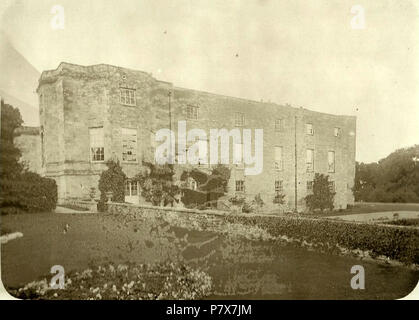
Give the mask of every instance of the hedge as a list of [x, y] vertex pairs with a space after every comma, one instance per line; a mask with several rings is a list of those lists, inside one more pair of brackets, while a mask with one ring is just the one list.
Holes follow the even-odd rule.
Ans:
[[57, 201], [57, 186], [55, 180], [49, 178], [45, 178], [33, 172], [25, 172], [16, 180], [4, 180], [1, 184], [1, 214], [27, 212], [31, 213], [36, 212], [49, 212], [55, 209]]
[[182, 203], [187, 207], [191, 207], [192, 208], [196, 206], [204, 205], [212, 203], [214, 208], [215, 206], [216, 208], [217, 200], [224, 195], [224, 193], [214, 192], [204, 192], [195, 190], [187, 189], [183, 189], [183, 195], [181, 199]]
[[230, 222], [257, 226], [265, 230], [274, 237], [285, 236], [329, 248], [335, 248], [338, 246], [351, 250], [359, 249], [364, 251], [368, 251], [373, 257], [382, 255], [394, 260], [409, 264], [419, 264], [419, 233], [416, 228], [398, 227], [373, 224], [364, 224], [352, 223], [322, 219], [313, 219], [282, 217], [256, 216], [226, 216], [225, 219]]

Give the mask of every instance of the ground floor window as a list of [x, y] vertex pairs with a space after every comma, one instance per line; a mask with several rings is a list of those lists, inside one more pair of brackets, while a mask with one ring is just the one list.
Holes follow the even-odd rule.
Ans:
[[125, 186], [125, 196], [136, 196], [138, 195], [139, 185], [138, 186], [139, 182], [137, 181], [133, 181], [127, 180]]
[[244, 181], [242, 180], [237, 180], [236, 183], [236, 192], [244, 192]]
[[281, 180], [276, 180], [275, 183], [275, 193], [277, 194], [282, 192], [283, 190], [283, 181]]
[[312, 192], [313, 190], [313, 181], [307, 181], [307, 192]]

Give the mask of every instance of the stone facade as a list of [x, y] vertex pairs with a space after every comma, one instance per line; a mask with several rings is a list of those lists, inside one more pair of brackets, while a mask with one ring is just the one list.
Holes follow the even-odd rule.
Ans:
[[20, 149], [21, 153], [20, 161], [24, 166], [27, 170], [38, 173], [42, 173], [41, 156], [42, 155], [40, 133], [39, 127], [25, 127], [27, 126], [16, 129], [14, 133], [14, 143], [16, 147]]
[[[244, 180], [245, 192], [240, 192], [252, 200], [259, 192], [266, 203], [271, 203], [275, 193], [275, 181], [281, 181], [287, 209], [294, 210], [296, 198], [298, 210], [304, 210], [304, 198], [307, 193], [307, 182], [312, 181], [315, 172], [328, 174], [335, 183], [336, 194], [335, 201], [336, 208], [345, 208], [354, 201], [351, 189], [354, 183], [356, 118], [351, 116], [339, 116], [269, 103], [258, 102], [175, 87], [170, 83], [157, 80], [147, 73], [108, 65], [80, 66], [62, 62], [57, 69], [43, 72], [39, 82], [38, 92], [40, 104], [41, 170], [44, 175], [57, 179], [59, 199], [78, 198], [87, 198], [91, 187], [97, 188], [100, 173], [106, 169], [105, 160], [118, 159], [128, 177], [134, 177], [141, 169], [143, 161], [153, 161], [156, 146], [155, 133], [161, 128], [171, 128], [177, 134], [177, 125], [180, 120], [187, 120], [187, 130], [197, 128], [205, 130], [209, 136], [209, 129], [232, 129], [237, 127], [236, 119], [238, 114], [242, 114], [244, 122], [242, 128], [252, 129], [252, 139], [255, 129], [263, 129], [263, 172], [258, 175], [245, 175], [243, 167], [239, 165], [231, 165], [232, 170], [229, 188], [229, 195], [236, 194], [236, 180]], [[91, 142], [93, 128], [102, 128], [104, 157], [99, 156], [99, 161], [92, 161]], [[136, 144], [133, 149], [135, 161], [124, 161], [122, 154], [127, 143], [123, 137], [127, 131], [136, 133]], [[282, 147], [282, 170], [275, 168], [274, 147]], [[307, 149], [314, 149], [314, 172], [307, 172]], [[328, 153], [334, 151], [334, 169], [331, 173], [328, 166]], [[307, 123], [313, 127], [314, 135], [307, 134]], [[192, 109], [198, 112], [190, 117]], [[181, 166], [178, 171], [182, 171], [185, 166]]]

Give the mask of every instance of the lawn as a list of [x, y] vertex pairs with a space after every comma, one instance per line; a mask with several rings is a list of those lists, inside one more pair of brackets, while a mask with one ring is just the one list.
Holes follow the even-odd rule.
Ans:
[[321, 216], [334, 216], [343, 215], [358, 214], [379, 212], [406, 211], [410, 211], [419, 212], [419, 203], [365, 203], [357, 202], [353, 207], [346, 209], [323, 213]]
[[[213, 289], [210, 298], [248, 299], [252, 298], [281, 299], [391, 299], [403, 297], [411, 291], [419, 279], [419, 272], [400, 267], [383, 265], [350, 257], [335, 256], [273, 242], [247, 240], [228, 235], [224, 236], [212, 232], [175, 228], [165, 223], [151, 223], [145, 220], [123, 220], [112, 215], [88, 213], [68, 214], [40, 213], [36, 214], [2, 216], [2, 227], [23, 233], [24, 237], [9, 242], [2, 247], [2, 281], [7, 288], [15, 288], [50, 274], [51, 266], [62, 265], [67, 275], [94, 266], [103, 265], [165, 263], [169, 262], [183, 263], [193, 268], [198, 268], [206, 272], [212, 277]], [[352, 290], [350, 286], [350, 268], [357, 264], [361, 264], [365, 267], [367, 286], [366, 290]]]

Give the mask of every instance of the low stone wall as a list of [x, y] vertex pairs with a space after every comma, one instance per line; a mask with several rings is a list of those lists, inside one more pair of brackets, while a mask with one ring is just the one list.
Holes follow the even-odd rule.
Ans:
[[419, 235], [416, 228], [387, 225], [380, 225], [373, 223], [365, 223], [333, 220], [318, 218], [294, 217], [254, 214], [231, 214], [230, 212], [209, 210], [198, 211], [200, 210], [142, 205], [112, 203], [108, 205], [108, 212], [120, 216], [124, 219], [160, 219], [171, 225], [187, 229], [212, 231], [230, 236], [241, 236], [251, 240], [279, 240], [331, 253], [350, 254], [364, 258], [401, 263], [417, 268], [419, 263]]

